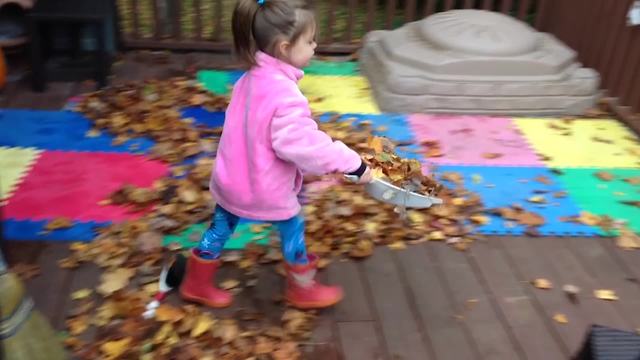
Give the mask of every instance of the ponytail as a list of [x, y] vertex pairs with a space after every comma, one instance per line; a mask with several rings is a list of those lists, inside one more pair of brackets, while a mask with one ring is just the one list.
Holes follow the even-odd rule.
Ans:
[[253, 25], [256, 14], [260, 6], [256, 0], [238, 0], [232, 16], [232, 26], [234, 49], [236, 54], [242, 63], [249, 67], [256, 65], [255, 54], [256, 50], [256, 43], [253, 34]]
[[258, 50], [277, 58], [281, 56], [277, 52], [277, 44], [281, 39], [293, 43], [306, 31], [316, 26], [313, 14], [305, 5], [304, 0], [238, 0], [232, 16], [232, 26], [234, 49], [236, 55], [247, 68], [257, 65], [255, 55]]

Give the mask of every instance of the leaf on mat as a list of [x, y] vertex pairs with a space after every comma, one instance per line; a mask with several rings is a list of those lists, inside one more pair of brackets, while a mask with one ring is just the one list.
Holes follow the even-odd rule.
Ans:
[[481, 225], [485, 225], [489, 223], [490, 223], [490, 218], [487, 216], [483, 214], [477, 214], [470, 216], [468, 219], [475, 223]]
[[483, 158], [488, 159], [495, 159], [500, 158], [504, 155], [503, 154], [497, 153], [483, 153], [482, 156]]
[[54, 231], [59, 229], [63, 229], [72, 227], [73, 225], [72, 221], [67, 218], [61, 217], [52, 220], [47, 223], [44, 227], [45, 231]]
[[600, 217], [594, 214], [584, 211], [582, 211], [577, 219], [577, 221], [585, 225], [592, 226], [597, 226], [600, 222], [601, 221]]
[[71, 299], [74, 300], [79, 300], [84, 299], [90, 296], [93, 292], [93, 290], [87, 288], [83, 288], [72, 293], [71, 295]]
[[622, 249], [629, 250], [640, 249], [640, 237], [631, 230], [627, 228], [622, 228], [619, 235], [616, 240], [616, 245]]
[[101, 284], [97, 288], [98, 293], [104, 296], [108, 296], [119, 290], [123, 289], [128, 285], [131, 278], [135, 273], [135, 269], [125, 268], [118, 268], [118, 269], [108, 272], [103, 273], [101, 276]]
[[537, 204], [543, 204], [547, 203], [546, 199], [542, 196], [536, 195], [538, 196], [529, 197], [531, 198], [527, 199], [529, 202]]
[[567, 324], [568, 322], [567, 316], [564, 314], [560, 313], [556, 313], [553, 317], [553, 320], [561, 324]]
[[537, 278], [539, 279], [534, 279], [532, 282], [533, 286], [534, 286], [539, 289], [552, 289], [553, 287], [552, 283], [547, 279], [543, 278]]
[[543, 175], [538, 175], [534, 180], [541, 183], [546, 185], [550, 185], [553, 184], [553, 181], [549, 178]]
[[640, 208], [640, 201], [636, 200], [632, 201], [621, 201], [623, 204], [631, 206], [638, 207]]
[[126, 352], [129, 348], [132, 341], [132, 337], [129, 337], [114, 341], [109, 341], [105, 343], [100, 346], [100, 350], [106, 359], [117, 359]]
[[632, 185], [640, 185], [640, 176], [636, 177], [633, 177], [624, 179], [624, 181]]
[[90, 129], [85, 133], [85, 137], [88, 138], [93, 138], [98, 137], [102, 134], [101, 133], [99, 130], [95, 129]]
[[566, 198], [568, 195], [569, 194], [565, 191], [560, 191], [553, 193], [553, 197], [556, 198]]
[[594, 290], [594, 294], [596, 298], [603, 300], [611, 301], [615, 301], [619, 300], [619, 298], [613, 290], [601, 289], [597, 289], [599, 290]]
[[599, 142], [608, 144], [612, 144], [613, 142], [613, 140], [608, 139], [596, 136], [595, 136], [591, 138], [593, 139], [592, 140], [596, 142]]
[[615, 179], [615, 175], [605, 171], [601, 171], [594, 174], [594, 175], [601, 180], [606, 181], [611, 181]]

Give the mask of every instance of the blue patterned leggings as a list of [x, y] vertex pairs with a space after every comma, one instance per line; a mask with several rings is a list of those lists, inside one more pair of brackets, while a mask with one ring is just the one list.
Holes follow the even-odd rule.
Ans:
[[[234, 232], [239, 221], [239, 217], [229, 212], [217, 204], [210, 227], [203, 235], [198, 246], [201, 256], [205, 258], [214, 259], [219, 257], [224, 245]], [[278, 229], [281, 239], [281, 245], [284, 258], [289, 264], [304, 264], [308, 262], [306, 251], [306, 247], [304, 239], [304, 219], [300, 214], [290, 219], [282, 221], [273, 221], [272, 224]]]

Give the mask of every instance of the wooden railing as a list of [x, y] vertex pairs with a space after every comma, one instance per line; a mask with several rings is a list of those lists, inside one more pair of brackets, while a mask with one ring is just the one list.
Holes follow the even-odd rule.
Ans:
[[580, 61], [586, 66], [596, 69], [602, 75], [602, 88], [607, 90], [607, 95], [618, 99], [619, 104], [631, 105], [631, 111], [640, 112], [640, 26], [628, 26], [626, 22], [626, 15], [634, 0], [552, 0], [553, 5], [548, 6], [541, 11], [539, 30], [552, 33], [578, 52]]
[[[231, 41], [230, 26], [230, 19], [235, 0], [118, 0], [124, 46], [131, 48], [185, 49], [192, 50], [229, 50]], [[433, 13], [458, 8], [472, 8], [492, 10], [510, 14], [533, 24], [542, 0], [313, 0], [312, 5], [316, 12], [318, 23], [318, 35], [321, 52], [338, 53], [349, 53], [357, 49], [364, 34], [371, 30], [395, 28], [407, 22], [418, 20]]]
[[[640, 27], [630, 27], [626, 25], [626, 14], [633, 0], [312, 0], [317, 15], [318, 25], [319, 51], [327, 53], [348, 53], [357, 49], [364, 34], [374, 29], [391, 29], [427, 16], [433, 13], [458, 8], [475, 8], [503, 12], [528, 22], [541, 31], [552, 33], [578, 52], [580, 61], [600, 72], [603, 80], [602, 87], [621, 104], [630, 105], [625, 111], [640, 111]], [[126, 47], [132, 48], [203, 50], [230, 50], [230, 19], [235, 0], [117, 0], [121, 16], [122, 39]]]

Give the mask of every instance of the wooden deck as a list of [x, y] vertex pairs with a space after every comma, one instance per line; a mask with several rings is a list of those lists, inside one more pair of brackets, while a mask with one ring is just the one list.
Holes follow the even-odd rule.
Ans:
[[[321, 275], [325, 280], [343, 285], [346, 291], [346, 298], [338, 307], [322, 312], [312, 339], [305, 347], [309, 359], [321, 359], [457, 360], [466, 359], [567, 359], [578, 350], [591, 323], [631, 330], [640, 328], [640, 251], [624, 251], [616, 247], [613, 240], [601, 238], [567, 238], [489, 237], [473, 244], [468, 252], [459, 252], [441, 243], [432, 242], [413, 246], [403, 251], [394, 251], [384, 247], [377, 248], [373, 256], [363, 261], [335, 261]], [[95, 267], [86, 266], [74, 271], [61, 270], [56, 262], [67, 254], [67, 245], [59, 243], [7, 242], [2, 246], [10, 263], [38, 263], [43, 274], [28, 282], [27, 286], [38, 307], [58, 329], [62, 329], [70, 303], [69, 294], [75, 290], [96, 286], [99, 274]], [[0, 108], [59, 109], [69, 96], [88, 90], [88, 83], [53, 83], [45, 94], [33, 94], [24, 82], [10, 84], [0, 95]], [[264, 268], [256, 289], [241, 293], [231, 311], [243, 307], [262, 311], [275, 320], [283, 309], [271, 300], [282, 291], [281, 279], [271, 268]], [[114, 82], [176, 75], [197, 65], [185, 64], [189, 55], [172, 56], [168, 63], [151, 66], [131, 55], [115, 68]], [[613, 302], [595, 299], [593, 289], [611, 289], [616, 291], [621, 300]], [[560, 289], [564, 284], [574, 284], [582, 289], [577, 303], [572, 303]], [[553, 290], [537, 290], [529, 282], [536, 278], [547, 278], [555, 285]], [[566, 314], [568, 324], [560, 324], [552, 319], [557, 313]], [[224, 269], [223, 276], [238, 276], [233, 269]], [[199, 57], [204, 66], [215, 66]]]

